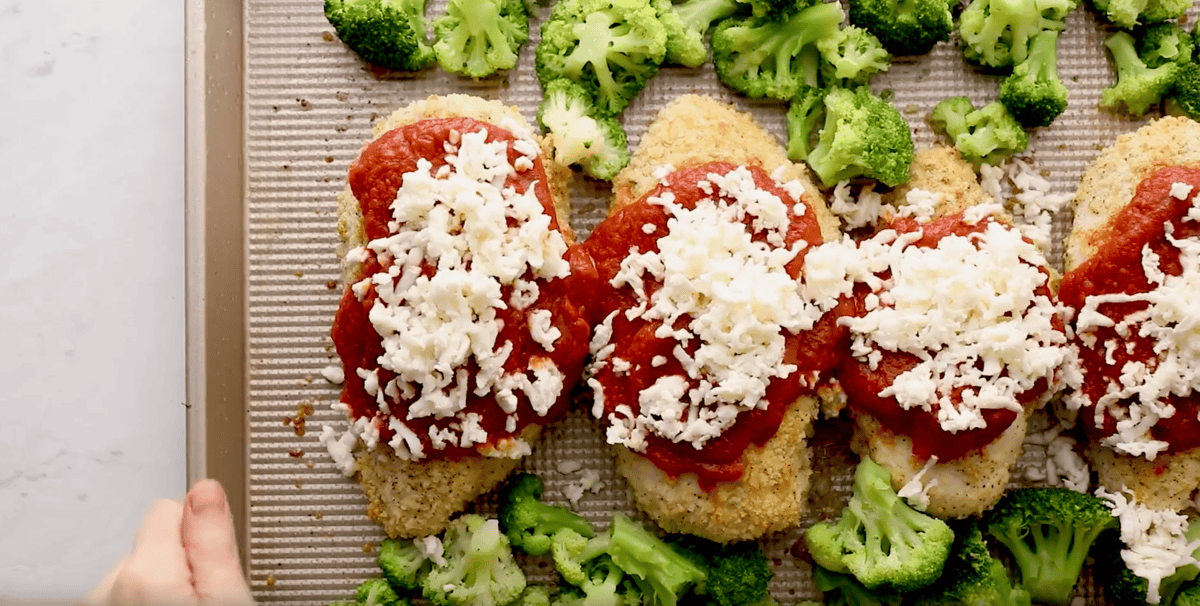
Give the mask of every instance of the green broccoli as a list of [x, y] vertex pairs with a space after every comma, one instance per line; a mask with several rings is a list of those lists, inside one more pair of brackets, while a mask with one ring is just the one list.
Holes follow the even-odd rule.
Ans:
[[774, 575], [770, 565], [758, 542], [751, 541], [723, 544], [693, 536], [684, 536], [669, 542], [691, 556], [692, 561], [705, 570], [706, 579], [694, 592], [706, 597], [706, 606], [738, 606], [758, 604], [768, 595], [769, 584]]
[[[1149, 584], [1147, 579], [1136, 575], [1125, 563], [1121, 553], [1126, 547], [1120, 536], [1119, 528], [1114, 527], [1101, 533], [1091, 551], [1094, 555], [1094, 576], [1099, 579], [1109, 603], [1125, 606], [1149, 606], [1148, 596]], [[1162, 579], [1158, 584], [1159, 605], [1183, 606], [1176, 596], [1185, 586], [1194, 582], [1200, 574], [1200, 569], [1194, 563], [1177, 568], [1173, 574]], [[1190, 522], [1185, 532], [1186, 541], [1193, 542], [1200, 540], [1200, 518]], [[1193, 552], [1193, 557], [1200, 557], [1200, 548]]]
[[903, 595], [890, 589], [869, 590], [852, 575], [834, 572], [817, 565], [813, 567], [813, 581], [816, 588], [823, 593], [825, 606], [900, 606], [903, 602]]
[[423, 595], [437, 606], [503, 606], [515, 601], [526, 588], [526, 578], [513, 556], [507, 537], [502, 533], [496, 520], [490, 520], [474, 514], [467, 514], [450, 522], [443, 537], [445, 564], [435, 565], [422, 581]]
[[528, 585], [517, 601], [509, 606], [551, 606], [551, 596], [548, 588], [540, 585]]
[[801, 10], [808, 8], [823, 0], [736, 0], [741, 4], [750, 7], [752, 15], [756, 17], [768, 17], [774, 19], [786, 18]]
[[961, 96], [944, 99], [936, 105], [930, 115], [930, 119], [936, 129], [947, 134], [964, 159], [976, 165], [984, 164], [998, 165], [1007, 157], [1024, 150], [1028, 144], [1028, 135], [1013, 115], [999, 102], [992, 102], [976, 110], [967, 97]]
[[427, 23], [425, 17], [425, 0], [325, 0], [324, 13], [342, 41], [366, 62], [391, 70], [410, 71], [419, 71], [429, 67], [435, 62], [435, 54], [427, 39]]
[[531, 555], [544, 555], [550, 550], [552, 535], [562, 529], [568, 528], [586, 537], [593, 536], [594, 532], [590, 524], [581, 516], [564, 508], [543, 503], [539, 500], [543, 494], [544, 485], [540, 477], [529, 473], [518, 473], [509, 479], [499, 493], [500, 502], [498, 512], [499, 521], [511, 544]]
[[607, 534], [589, 538], [569, 528], [563, 528], [553, 535], [550, 550], [556, 569], [565, 581], [583, 589], [594, 581], [589, 577], [587, 568], [593, 564], [595, 560], [606, 559], [611, 561], [607, 552], [611, 537]]
[[910, 167], [914, 157], [914, 148], [908, 124], [893, 105], [872, 94], [866, 86], [852, 90], [834, 87], [827, 90], [824, 97], [825, 119], [816, 145], [806, 158], [809, 165], [827, 187], [859, 176], [877, 180], [889, 186], [895, 186], [908, 181]]
[[984, 68], [997, 69], [1007, 68], [1023, 62], [1028, 55], [1030, 39], [1044, 30], [1063, 31], [1066, 17], [1076, 6], [1078, 0], [974, 0], [960, 13], [959, 30], [964, 58], [969, 62]]
[[681, 596], [685, 595], [692, 587], [705, 581], [705, 572], [685, 555], [622, 514], [614, 514], [609, 529], [607, 553], [613, 561], [631, 580], [648, 603], [659, 606], [675, 606]]
[[538, 121], [553, 137], [554, 159], [563, 164], [581, 166], [587, 175], [600, 180], [610, 180], [630, 162], [630, 154], [625, 131], [617, 118], [597, 112], [593, 101], [582, 87], [568, 79], [558, 79], [547, 84], [538, 112]]
[[767, 97], [782, 100], [789, 100], [800, 90], [801, 84], [816, 85], [819, 77], [820, 54], [815, 45], [818, 40], [835, 34], [843, 17], [840, 5], [833, 3], [819, 3], [784, 19], [764, 17], [729, 18], [719, 23], [714, 29], [712, 36], [713, 63], [719, 80], [727, 86], [751, 98]]
[[666, 51], [663, 64], [678, 65], [689, 67], [697, 67], [705, 63], [708, 57], [707, 49], [704, 44], [702, 32], [689, 29], [675, 9], [671, 0], [650, 0], [657, 13], [658, 17], [666, 32]]
[[511, 69], [516, 65], [521, 46], [528, 40], [528, 14], [523, 0], [448, 0], [445, 13], [437, 17], [433, 23], [437, 40], [433, 47], [439, 64], [445, 71], [474, 78], [486, 77], [500, 70]]
[[411, 603], [406, 599], [402, 599], [392, 588], [387, 580], [379, 576], [365, 581], [356, 588], [355, 595], [355, 603], [360, 606], [407, 606]]
[[702, 40], [714, 23], [731, 16], [737, 12], [739, 8], [738, 0], [686, 0], [682, 3], [673, 5], [673, 10], [678, 16], [689, 36], [698, 41]]
[[541, 40], [535, 52], [535, 71], [543, 87], [553, 80], [567, 78], [583, 86], [604, 113], [614, 115], [623, 110], [657, 72], [666, 54], [667, 33], [655, 8], [646, 0], [559, 0], [541, 26]]
[[377, 563], [389, 583], [398, 590], [411, 591], [420, 587], [420, 580], [428, 569], [430, 565], [430, 561], [418, 546], [411, 540], [399, 540], [388, 538], [382, 542], [377, 559]]
[[1149, 68], [1158, 67], [1166, 63], [1176, 63], [1182, 66], [1193, 63], [1195, 52], [1195, 43], [1193, 37], [1177, 23], [1169, 22], [1148, 26], [1136, 36], [1137, 44], [1137, 54]]
[[1069, 91], [1057, 73], [1057, 45], [1059, 31], [1047, 30], [1037, 34], [1031, 39], [1029, 56], [1014, 67], [1013, 73], [1000, 84], [999, 100], [1024, 127], [1036, 127], [1049, 126], [1067, 107]]
[[1073, 590], [1091, 546], [1101, 532], [1118, 524], [1105, 501], [1097, 497], [1063, 488], [1026, 488], [1008, 492], [982, 517], [981, 526], [986, 533], [996, 539], [1011, 552], [1020, 574], [1020, 585], [1029, 592], [1034, 602], [1065, 605], [1070, 603]]
[[883, 467], [868, 458], [863, 458], [856, 469], [851, 499], [836, 523], [820, 522], [810, 527], [805, 536], [810, 552], [817, 564], [834, 572], [850, 573], [869, 590], [911, 591], [930, 584], [941, 574], [954, 538], [953, 532], [946, 523], [913, 509], [897, 495], [891, 484], [891, 474]]
[[1183, 15], [1191, 5], [1191, 0], [1090, 0], [1091, 8], [1111, 23], [1122, 29], [1132, 29], [1140, 24], [1149, 24], [1173, 20]]
[[907, 606], [1030, 606], [1031, 600], [1029, 593], [1020, 587], [1014, 587], [1002, 562], [991, 555], [979, 526], [973, 521], [955, 522], [953, 527], [955, 538], [942, 575], [932, 584], [909, 596]]
[[892, 56], [882, 47], [879, 39], [875, 35], [860, 27], [848, 26], [827, 37], [818, 40], [816, 44], [823, 60], [821, 66], [821, 75], [824, 82], [830, 85], [847, 86], [868, 84], [873, 75], [889, 70]]
[[1185, 115], [1195, 120], [1200, 120], [1200, 64], [1194, 63], [1189, 64], [1178, 67], [1173, 87], [1166, 100], [1168, 112]]
[[1200, 606], [1200, 583], [1193, 581], [1184, 584], [1175, 595], [1172, 606]]
[[949, 7], [953, 4], [945, 0], [849, 0], [849, 17], [851, 23], [865, 28], [878, 37], [884, 48], [895, 55], [922, 55], [928, 53], [938, 42], [948, 40], [953, 27], [953, 18]]
[[819, 131], [818, 126], [823, 123], [825, 113], [824, 104], [825, 90], [804, 84], [790, 102], [786, 116], [787, 142], [787, 155], [792, 161], [797, 162], [805, 161], [813, 148], [813, 137]]
[[1171, 92], [1174, 87], [1179, 67], [1177, 63], [1166, 63], [1154, 68], [1149, 67], [1136, 53], [1134, 38], [1127, 32], [1117, 32], [1108, 37], [1105, 42], [1115, 64], [1117, 72], [1117, 82], [1112, 86], [1104, 89], [1101, 94], [1100, 107], [1113, 108], [1124, 105], [1130, 114], [1138, 116], [1143, 115], [1154, 105]]

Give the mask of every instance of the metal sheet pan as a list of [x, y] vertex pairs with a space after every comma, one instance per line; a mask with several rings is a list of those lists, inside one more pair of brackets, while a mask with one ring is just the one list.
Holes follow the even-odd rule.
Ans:
[[[435, 92], [465, 92], [514, 104], [532, 121], [540, 95], [531, 64], [537, 29], [513, 72], [482, 81], [457, 78], [436, 69], [414, 77], [376, 74], [339, 43], [322, 14], [321, 0], [187, 0], [187, 318], [188, 476], [218, 478], [227, 486], [252, 587], [259, 602], [314, 605], [349, 596], [355, 583], [376, 573], [373, 550], [384, 535], [364, 514], [366, 502], [356, 484], [338, 474], [316, 437], [322, 425], [345, 423], [330, 407], [340, 390], [322, 379], [321, 370], [336, 360], [327, 332], [339, 298], [335, 200], [347, 168], [371, 133], [371, 123], [398, 107]], [[1097, 110], [1098, 93], [1113, 80], [1102, 46], [1104, 28], [1082, 7], [1070, 16], [1060, 51], [1060, 72], [1071, 89], [1071, 106], [1052, 128], [1039, 130], [1032, 138], [1033, 158], [1059, 194], [1072, 192], [1084, 166], [1118, 135], [1143, 123]], [[940, 44], [929, 56], [897, 59], [891, 71], [872, 83], [877, 92], [887, 88], [912, 124], [917, 147], [933, 145], [935, 137], [923, 120], [938, 99], [966, 93], [978, 104], [994, 99], [999, 80], [967, 69], [953, 44]], [[551, 430], [525, 466], [546, 476], [549, 499], [563, 500], [563, 491], [580, 473], [559, 473], [556, 462], [571, 458], [600, 473], [601, 490], [585, 495], [576, 508], [598, 521], [614, 510], [635, 513], [598, 432], [582, 414], [573, 414]], [[695, 69], [665, 68], [622, 118], [633, 146], [658, 108], [679, 93], [709, 93], [751, 112], [782, 140], [784, 107], [778, 103], [746, 101], [718, 84], [710, 67]], [[820, 426], [814, 445], [818, 466], [811, 499], [814, 518], [836, 515], [853, 459], [845, 450], [846, 434], [831, 426]], [[801, 533], [796, 528], [765, 541], [778, 573], [772, 591], [784, 604], [816, 595], [807, 579], [807, 566], [787, 551]], [[573, 185], [573, 225], [583, 237], [606, 212], [605, 187], [578, 178]], [[552, 572], [543, 561], [530, 567], [532, 580], [550, 580]], [[1089, 581], [1083, 589], [1090, 604], [1099, 600]], [[1061, 238], [1066, 217], [1057, 218], [1056, 233]], [[430, 16], [440, 11], [441, 2], [430, 2]], [[476, 506], [486, 512], [491, 504], [485, 499]]]

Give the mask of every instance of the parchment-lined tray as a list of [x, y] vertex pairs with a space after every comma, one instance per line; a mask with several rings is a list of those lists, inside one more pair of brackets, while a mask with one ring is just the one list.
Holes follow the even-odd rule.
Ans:
[[[324, 423], [343, 428], [345, 420], [328, 408], [341, 391], [321, 377], [322, 368], [337, 362], [327, 333], [339, 299], [335, 198], [348, 166], [371, 135], [371, 124], [400, 106], [433, 93], [463, 92], [516, 105], [532, 123], [541, 94], [532, 70], [538, 18], [516, 69], [505, 75], [475, 83], [434, 69], [414, 77], [377, 76], [338, 40], [322, 14], [322, 0], [188, 0], [187, 175], [189, 478], [218, 477], [229, 488], [253, 590], [259, 602], [316, 605], [348, 596], [358, 581], [378, 573], [372, 551], [384, 535], [364, 514], [366, 501], [356, 483], [338, 473], [317, 438]], [[1057, 193], [1071, 193], [1085, 165], [1118, 135], [1144, 123], [1097, 110], [1098, 94], [1113, 78], [1102, 45], [1104, 29], [1082, 6], [1071, 15], [1060, 45], [1059, 72], [1071, 90], [1070, 106], [1054, 125], [1031, 136], [1032, 156]], [[928, 56], [900, 59], [871, 85], [876, 92], [891, 88], [894, 102], [911, 123], [918, 149], [936, 140], [924, 119], [936, 101], [964, 93], [978, 104], [993, 100], [1000, 80], [968, 69], [955, 45], [942, 43]], [[599, 473], [604, 489], [587, 493], [575, 508], [596, 521], [605, 522], [613, 509], [636, 514], [597, 430], [583, 414], [575, 413], [553, 428], [524, 465], [547, 479], [547, 499], [563, 502], [563, 488], [581, 474], [557, 472], [557, 461], [576, 460]], [[783, 140], [783, 103], [747, 101], [720, 85], [709, 66], [698, 69], [665, 68], [623, 114], [632, 147], [654, 114], [668, 100], [682, 93], [707, 93], [752, 112], [761, 123]], [[847, 451], [848, 429], [823, 423], [817, 427], [811, 520], [836, 515], [848, 487], [847, 473], [855, 459]], [[808, 583], [808, 566], [790, 555], [789, 548], [802, 534], [797, 528], [764, 541], [777, 572], [772, 591], [783, 604], [818, 596]], [[607, 188], [577, 177], [574, 184], [572, 224], [582, 238], [605, 215]], [[1057, 217], [1054, 263], [1058, 261], [1067, 217]], [[553, 569], [533, 563], [530, 581], [549, 581]], [[1099, 601], [1089, 582], [1084, 589], [1090, 604]], [[431, 2], [429, 15], [439, 13], [442, 2]], [[304, 436], [295, 419], [304, 417]]]

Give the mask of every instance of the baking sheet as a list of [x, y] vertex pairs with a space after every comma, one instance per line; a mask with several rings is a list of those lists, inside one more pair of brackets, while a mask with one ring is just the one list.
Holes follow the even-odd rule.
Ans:
[[[363, 578], [378, 575], [373, 552], [384, 535], [364, 514], [366, 501], [356, 483], [340, 475], [317, 439], [323, 424], [344, 427], [345, 419], [329, 409], [341, 390], [323, 379], [320, 370], [337, 361], [327, 333], [339, 299], [335, 198], [351, 161], [371, 135], [371, 124], [400, 106], [431, 93], [463, 92], [516, 105], [532, 123], [541, 94], [532, 67], [538, 19], [516, 70], [478, 82], [433, 69], [417, 76], [377, 75], [338, 40], [323, 16], [321, 0], [188, 0], [188, 318], [189, 478], [218, 477], [230, 487], [252, 588], [258, 602], [315, 605], [347, 597]], [[1100, 92], [1113, 78], [1102, 48], [1103, 27], [1082, 7], [1071, 15], [1060, 45], [1059, 72], [1071, 90], [1070, 106], [1052, 127], [1031, 136], [1032, 156], [1057, 193], [1071, 193], [1085, 165], [1118, 135], [1143, 123], [1096, 109]], [[953, 45], [942, 43], [928, 56], [900, 59], [871, 85], [876, 92], [887, 89], [912, 126], [918, 149], [936, 140], [923, 119], [936, 102], [950, 95], [967, 94], [977, 105], [994, 99], [999, 79], [970, 71]], [[585, 495], [575, 508], [595, 521], [606, 521], [613, 509], [636, 514], [595, 426], [578, 412], [551, 429], [524, 466], [547, 479], [547, 499], [563, 503], [563, 488], [581, 474], [557, 472], [556, 461], [577, 460], [600, 473], [603, 490]], [[633, 146], [658, 108], [680, 93], [707, 93], [746, 109], [782, 140], [784, 104], [744, 100], [718, 84], [710, 66], [698, 69], [664, 68], [622, 118]], [[846, 473], [855, 459], [846, 451], [847, 429], [822, 424], [814, 443], [813, 520], [836, 515], [849, 485]], [[764, 541], [777, 570], [772, 592], [783, 604], [818, 596], [807, 582], [808, 566], [788, 552], [802, 532], [794, 529]], [[573, 226], [582, 238], [605, 215], [607, 188], [579, 178], [573, 184]], [[530, 562], [531, 581], [549, 581], [553, 572], [546, 562]], [[1056, 221], [1054, 263], [1058, 262], [1065, 217]], [[477, 509], [490, 512], [493, 505], [484, 498]], [[429, 15], [439, 13], [442, 2], [431, 2]], [[1090, 603], [1096, 600], [1089, 582], [1084, 589]]]

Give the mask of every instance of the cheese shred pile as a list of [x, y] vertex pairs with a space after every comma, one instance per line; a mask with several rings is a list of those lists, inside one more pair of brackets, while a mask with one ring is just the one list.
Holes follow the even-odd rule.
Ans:
[[[932, 248], [912, 245], [924, 236], [921, 229], [903, 234], [887, 229], [860, 243], [848, 238], [813, 249], [806, 258], [803, 291], [827, 310], [840, 298], [851, 293], [856, 283], [867, 285], [866, 314], [838, 320], [852, 331], [852, 355], [875, 370], [885, 351], [907, 353], [919, 358], [916, 366], [902, 373], [878, 395], [895, 398], [904, 410], [917, 408], [935, 413], [943, 430], [954, 432], [986, 427], [983, 410], [1003, 408], [1020, 411], [1019, 396], [1044, 378], [1051, 382], [1068, 352], [1065, 335], [1054, 326], [1060, 310], [1049, 295], [1037, 293], [1046, 284], [1045, 259], [1019, 232], [989, 220], [979, 234], [944, 236]], [[985, 212], [975, 212], [963, 221], [979, 223], [987, 217]]]

